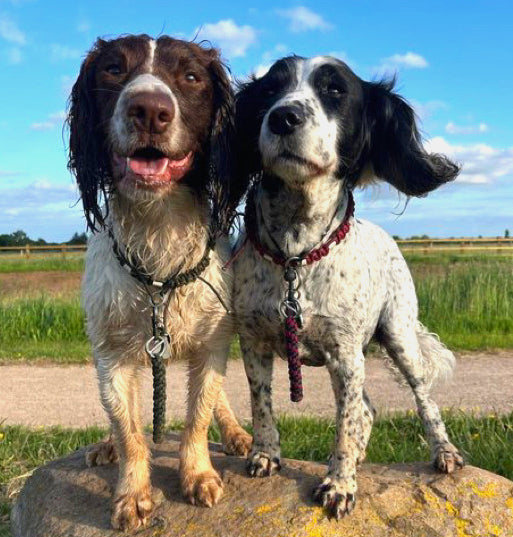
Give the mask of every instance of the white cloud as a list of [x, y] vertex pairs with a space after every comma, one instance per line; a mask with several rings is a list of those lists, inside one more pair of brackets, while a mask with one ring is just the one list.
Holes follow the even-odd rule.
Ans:
[[321, 15], [314, 12], [304, 6], [298, 6], [294, 8], [283, 10], [277, 10], [277, 13], [281, 16], [287, 18], [289, 21], [289, 30], [295, 33], [297, 33], [314, 30], [320, 30], [324, 31], [332, 29], [334, 26], [327, 22]]
[[382, 60], [379, 70], [395, 70], [400, 68], [409, 69], [422, 69], [428, 67], [428, 61], [422, 56], [413, 52], [408, 52], [404, 54], [395, 54]]
[[347, 64], [350, 68], [354, 70], [357, 66], [356, 62], [349, 58], [348, 54], [344, 51], [332, 51], [328, 53], [328, 55], [336, 58]]
[[8, 63], [12, 65], [16, 65], [21, 63], [23, 58], [22, 55], [20, 48], [16, 47], [13, 47], [7, 51], [7, 55]]
[[14, 21], [4, 14], [0, 14], [0, 37], [11, 43], [19, 45], [24, 45], [26, 42], [26, 36], [20, 29]]
[[264, 76], [273, 64], [276, 61], [287, 54], [289, 51], [288, 46], [281, 43], [277, 43], [273, 49], [267, 51], [262, 54], [262, 62], [252, 69], [252, 73], [258, 78]]
[[41, 131], [46, 131], [62, 125], [66, 117], [66, 113], [64, 111], [61, 111], [50, 114], [46, 120], [42, 122], [35, 122], [30, 125], [30, 130]]
[[485, 123], [481, 123], [477, 125], [458, 125], [453, 122], [448, 122], [445, 127], [445, 131], [450, 134], [462, 134], [464, 135], [481, 133], [488, 132], [489, 126]]
[[198, 39], [202, 39], [210, 41], [215, 45], [221, 48], [222, 53], [228, 57], [232, 58], [246, 55], [247, 49], [256, 42], [257, 36], [257, 32], [252, 26], [246, 25], [239, 26], [231, 19], [227, 19], [214, 23], [208, 23], [197, 29], [195, 33], [198, 35]]
[[77, 230], [83, 230], [85, 226], [81, 204], [76, 203], [79, 198], [78, 190], [70, 181], [63, 184], [53, 183], [43, 178], [25, 186], [5, 187], [0, 189], [0, 229], [8, 232], [18, 229], [23, 229], [30, 236], [38, 237], [42, 235], [46, 240], [66, 240]]
[[497, 149], [482, 143], [466, 145], [454, 145], [449, 143], [442, 137], [436, 137], [426, 142], [426, 149], [430, 152], [442, 153], [454, 160], [462, 164], [462, 170], [455, 182], [475, 184], [490, 184], [507, 175], [513, 174], [513, 148], [507, 149]]
[[423, 121], [433, 116], [436, 112], [440, 110], [447, 109], [448, 107], [447, 103], [437, 100], [430, 101], [423, 103], [413, 100], [410, 101], [415, 111], [415, 112], [419, 119]]
[[50, 47], [51, 59], [54, 61], [66, 60], [73, 59], [77, 59], [81, 57], [82, 53], [80, 50], [72, 48], [66, 45], [56, 44], [51, 44]]

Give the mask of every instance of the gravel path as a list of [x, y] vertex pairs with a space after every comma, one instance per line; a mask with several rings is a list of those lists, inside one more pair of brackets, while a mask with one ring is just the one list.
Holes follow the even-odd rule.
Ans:
[[[93, 366], [50, 366], [10, 365], [0, 367], [0, 423], [39, 426], [61, 425], [72, 427], [108, 424], [100, 403], [95, 372]], [[513, 410], [513, 351], [489, 354], [477, 353], [459, 355], [453, 379], [433, 390], [433, 397], [441, 407], [459, 408], [484, 413], [495, 412], [506, 413]], [[276, 413], [299, 414], [310, 414], [334, 418], [335, 410], [331, 385], [326, 368], [303, 368], [305, 391], [305, 399], [297, 405], [288, 400], [288, 385], [286, 364], [278, 359], [275, 366], [274, 402]], [[409, 409], [414, 407], [410, 390], [399, 386], [379, 358], [369, 358], [366, 367], [366, 388], [374, 405], [379, 413]], [[250, 420], [249, 394], [242, 361], [230, 361], [225, 389], [238, 417], [243, 420]], [[184, 418], [185, 406], [186, 376], [184, 366], [174, 363], [168, 370], [168, 419]], [[145, 423], [151, 423], [151, 378], [148, 370], [143, 381], [143, 416]]]

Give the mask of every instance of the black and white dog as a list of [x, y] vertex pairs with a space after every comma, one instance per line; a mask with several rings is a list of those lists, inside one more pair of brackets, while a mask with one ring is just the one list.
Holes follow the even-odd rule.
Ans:
[[[326, 56], [307, 59], [293, 56], [276, 62], [265, 76], [243, 85], [238, 93], [236, 111], [240, 160], [245, 180], [253, 179], [246, 210], [247, 243], [235, 260], [235, 305], [242, 348], [251, 390], [254, 431], [254, 442], [248, 461], [248, 473], [253, 476], [267, 476], [280, 469], [279, 435], [272, 418], [271, 385], [274, 353], [292, 359], [296, 349], [303, 364], [325, 365], [330, 373], [337, 406], [337, 436], [327, 476], [314, 492], [314, 498], [338, 518], [350, 512], [355, 505], [356, 465], [364, 459], [373, 419], [373, 410], [363, 390], [365, 349], [373, 338], [382, 344], [412, 389], [431, 446], [433, 462], [438, 470], [449, 473], [463, 465], [462, 456], [449, 440], [436, 404], [428, 396], [433, 379], [451, 372], [454, 355], [419, 323], [416, 294], [409, 270], [395, 242], [378, 226], [352, 218], [352, 190], [375, 177], [385, 180], [407, 195], [420, 196], [457, 177], [458, 167], [443, 156], [427, 153], [422, 145], [411, 107], [393, 91], [393, 83], [361, 81], [343, 62]], [[287, 345], [284, 336], [284, 317], [293, 324], [287, 325]]]

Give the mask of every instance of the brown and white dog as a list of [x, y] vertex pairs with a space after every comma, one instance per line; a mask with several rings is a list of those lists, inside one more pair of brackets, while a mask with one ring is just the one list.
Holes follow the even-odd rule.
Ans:
[[[121, 266], [113, 250], [114, 241], [136, 267], [154, 280], [164, 280], [174, 274], [181, 274], [196, 266], [206, 253], [210, 235], [218, 235], [217, 246], [210, 252], [210, 262], [202, 275], [229, 305], [231, 300], [232, 275], [221, 270], [228, 244], [218, 237], [226, 231], [241, 193], [232, 182], [230, 149], [233, 126], [233, 98], [229, 82], [217, 51], [163, 36], [155, 40], [143, 35], [122, 37], [108, 41], [99, 39], [87, 56], [72, 91], [69, 110], [70, 144], [69, 167], [77, 178], [89, 228], [94, 232], [89, 242], [83, 284], [83, 302], [99, 380], [102, 402], [110, 418], [115, 448], [107, 442], [88, 454], [89, 464], [101, 464], [119, 458], [119, 480], [113, 497], [112, 526], [121, 529], [133, 529], [145, 523], [152, 509], [149, 454], [139, 418], [139, 377], [148, 360], [144, 345], [151, 335], [151, 310], [147, 289]], [[180, 452], [180, 475], [184, 494], [191, 502], [211, 507], [219, 500], [224, 486], [212, 465], [208, 454], [207, 431], [213, 411], [228, 451], [245, 455], [252, 439], [237, 423], [221, 387], [234, 323], [213, 291], [204, 281], [196, 280], [172, 292], [167, 313], [167, 329], [171, 337], [170, 360], [186, 359], [190, 367], [187, 419]]]

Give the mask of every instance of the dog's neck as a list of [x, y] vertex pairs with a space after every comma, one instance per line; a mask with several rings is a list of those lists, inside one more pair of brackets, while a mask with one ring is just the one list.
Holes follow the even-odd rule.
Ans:
[[110, 200], [109, 224], [121, 248], [130, 252], [134, 261], [138, 262], [150, 276], [156, 279], [165, 279], [179, 271], [183, 271], [194, 267], [204, 255], [208, 237], [209, 210], [207, 200], [199, 197], [197, 193], [185, 186], [179, 186], [175, 191], [160, 199], [151, 199], [135, 201], [114, 193]]
[[329, 233], [339, 225], [341, 220], [344, 216], [348, 200], [344, 181], [334, 177], [321, 177], [312, 179], [300, 187], [290, 187], [281, 180], [270, 176], [264, 176], [263, 180], [254, 193], [254, 206], [259, 238], [263, 245], [272, 251], [276, 251], [276, 244], [280, 249], [280, 254], [288, 258], [298, 256], [305, 253], [318, 246]]

